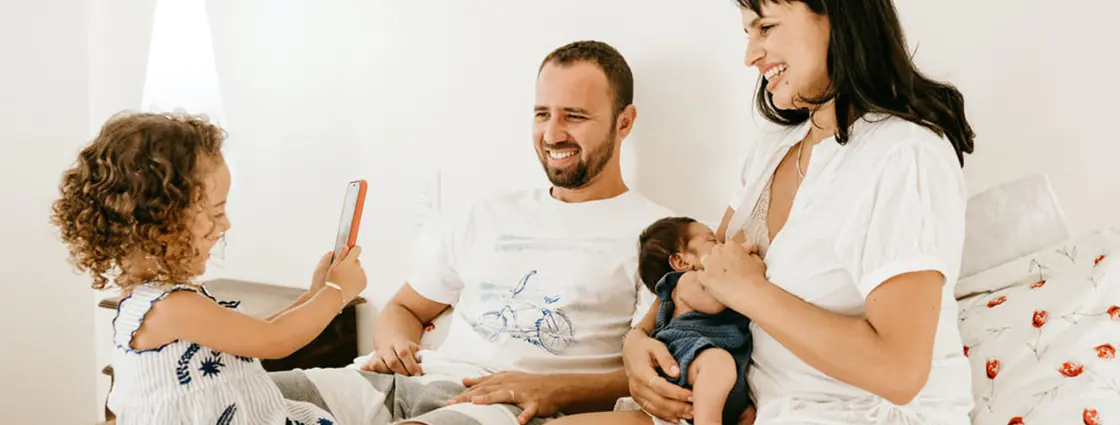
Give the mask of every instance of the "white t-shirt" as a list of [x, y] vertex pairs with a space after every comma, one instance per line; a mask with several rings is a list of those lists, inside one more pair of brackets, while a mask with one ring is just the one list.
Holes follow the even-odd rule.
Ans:
[[426, 227], [414, 251], [415, 263], [407, 282], [422, 296], [455, 307], [446, 339], [435, 353], [424, 358], [424, 363], [453, 363], [487, 372], [518, 371], [533, 373], [606, 373], [621, 369], [622, 338], [652, 304], [654, 297], [641, 283], [637, 271], [638, 236], [645, 227], [672, 212], [632, 190], [610, 199], [567, 204], [552, 197], [547, 189], [486, 196]]
[[[765, 258], [768, 279], [788, 292], [822, 308], [845, 315], [862, 315], [867, 295], [890, 277], [911, 271], [936, 270], [946, 276], [929, 380], [912, 404], [900, 407], [854, 386], [838, 381], [803, 362], [757, 325], [752, 323], [754, 365], [747, 376], [759, 407], [756, 425], [884, 423], [969, 424], [969, 413], [973, 406], [968, 359], [964, 357], [957, 324], [957, 304], [952, 293], [960, 271], [964, 236], [966, 191], [963, 173], [951, 144], [927, 129], [898, 118], [878, 114], [855, 122], [848, 144], [841, 146], [830, 137], [813, 148], [807, 173], [793, 203], [788, 222], [773, 241]], [[809, 130], [809, 123], [767, 134], [745, 162], [742, 177], [743, 187], [730, 201], [736, 211], [726, 233], [729, 237], [743, 227], [763, 187], [791, 146], [803, 138]]]

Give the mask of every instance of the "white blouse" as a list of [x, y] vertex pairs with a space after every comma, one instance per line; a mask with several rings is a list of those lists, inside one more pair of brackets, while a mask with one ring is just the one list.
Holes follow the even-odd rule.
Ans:
[[[969, 364], [963, 353], [957, 323], [957, 305], [952, 292], [959, 275], [964, 236], [966, 189], [962, 171], [951, 143], [925, 128], [892, 116], [870, 115], [854, 123], [848, 144], [841, 146], [831, 137], [813, 147], [807, 173], [794, 200], [787, 223], [771, 243], [765, 258], [768, 279], [785, 290], [817, 306], [843, 315], [863, 315], [867, 295], [891, 277], [912, 271], [937, 270], [946, 277], [929, 381], [912, 403], [899, 407], [869, 392], [831, 378], [801, 360], [755, 324], [751, 326], [754, 343], [753, 362], [747, 379], [759, 407], [756, 425], [884, 423], [899, 424], [968, 424], [972, 403]], [[783, 156], [810, 131], [808, 123], [767, 133], [743, 165], [742, 187], [729, 203], [736, 210], [726, 231], [729, 238], [748, 224], [754, 207]]]

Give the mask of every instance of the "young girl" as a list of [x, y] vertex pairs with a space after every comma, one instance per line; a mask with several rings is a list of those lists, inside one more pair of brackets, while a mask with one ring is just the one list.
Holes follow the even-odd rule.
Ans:
[[321, 332], [336, 314], [366, 287], [366, 276], [359, 262], [360, 247], [346, 251], [332, 262], [331, 252], [323, 256], [314, 272], [309, 291], [287, 308], [263, 320], [236, 312], [236, 302], [219, 302], [194, 280], [204, 272], [210, 250], [231, 226], [224, 212], [231, 176], [221, 154], [224, 132], [202, 119], [187, 115], [130, 114], [109, 119], [93, 142], [82, 150], [74, 167], [64, 172], [60, 199], [54, 203], [52, 217], [78, 268], [91, 274], [95, 290], [117, 285], [123, 296], [113, 323], [115, 384], [108, 403], [119, 424], [334, 424], [329, 414], [311, 404], [285, 400], [257, 358], [283, 358], [305, 345]]

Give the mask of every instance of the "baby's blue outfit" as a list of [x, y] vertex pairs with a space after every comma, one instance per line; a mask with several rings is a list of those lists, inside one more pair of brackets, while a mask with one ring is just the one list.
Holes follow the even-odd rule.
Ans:
[[749, 328], [750, 320], [741, 314], [729, 308], [715, 315], [691, 311], [674, 318], [675, 304], [672, 299], [672, 293], [684, 272], [669, 272], [654, 287], [659, 300], [659, 309], [657, 314], [655, 327], [650, 336], [666, 344], [673, 357], [679, 364], [681, 372], [679, 377], [671, 378], [663, 371], [659, 371], [664, 378], [682, 387], [691, 389], [687, 379], [688, 375], [687, 371], [692, 362], [704, 349], [717, 348], [726, 350], [736, 360], [737, 378], [724, 406], [723, 423], [736, 423], [741, 415], [751, 403], [746, 378], [746, 371], [749, 364], [752, 348], [752, 341]]

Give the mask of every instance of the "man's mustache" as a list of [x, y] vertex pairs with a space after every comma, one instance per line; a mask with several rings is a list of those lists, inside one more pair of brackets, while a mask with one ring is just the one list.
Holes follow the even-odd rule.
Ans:
[[580, 150], [579, 145], [572, 142], [560, 142], [562, 143], [551, 144], [543, 143], [542, 147], [547, 150], [563, 150], [567, 149], [576, 150]]

